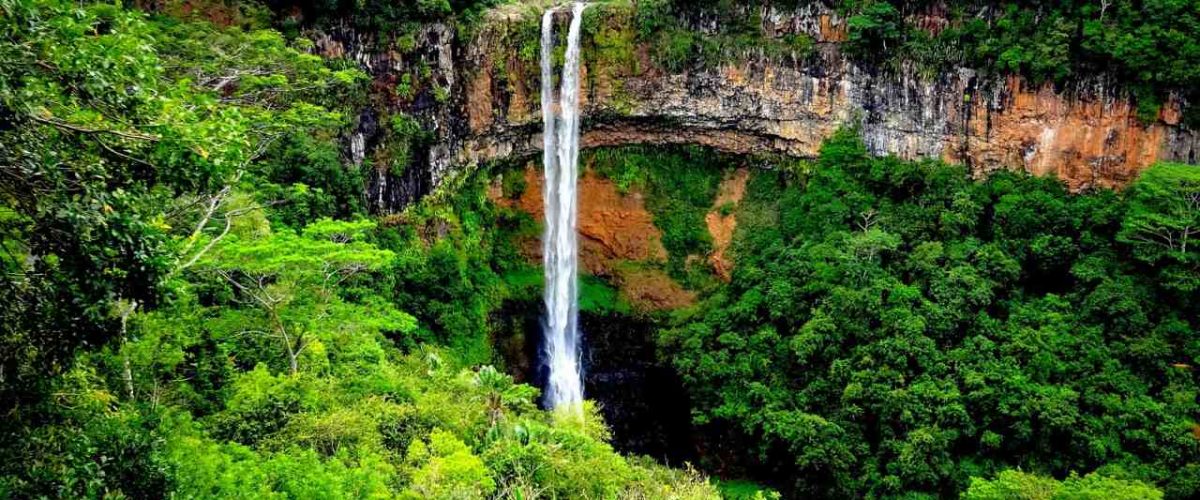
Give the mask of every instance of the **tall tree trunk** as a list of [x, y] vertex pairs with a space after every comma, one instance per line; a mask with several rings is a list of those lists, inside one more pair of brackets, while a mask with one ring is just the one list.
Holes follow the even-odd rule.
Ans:
[[283, 341], [288, 359], [290, 372], [293, 376], [298, 373], [298, 358], [299, 352], [302, 346], [301, 341], [301, 336], [297, 336], [294, 345], [277, 311], [271, 309], [269, 314]]
[[289, 342], [288, 346], [287, 351], [289, 362], [290, 374], [295, 376], [298, 372], [298, 354], [297, 350]]
[[121, 344], [120, 348], [123, 367], [122, 374], [127, 400], [132, 401], [135, 399], [131, 362], [127, 347], [128, 343], [127, 326], [129, 316], [137, 309], [138, 305], [137, 300], [132, 300], [120, 311], [120, 332]]

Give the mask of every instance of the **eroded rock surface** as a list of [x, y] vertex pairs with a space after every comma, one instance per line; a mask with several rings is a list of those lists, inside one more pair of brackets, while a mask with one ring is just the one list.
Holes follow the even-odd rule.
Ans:
[[[578, 225], [580, 236], [580, 260], [583, 270], [596, 275], [613, 276], [616, 265], [622, 261], [666, 261], [667, 253], [661, 242], [661, 231], [654, 225], [652, 214], [646, 210], [641, 193], [622, 195], [613, 182], [587, 170], [578, 182], [579, 204]], [[539, 166], [531, 163], [522, 170], [507, 175], [521, 174], [525, 179], [525, 188], [517, 199], [511, 200], [492, 193], [491, 198], [500, 205], [517, 207], [540, 221], [544, 219], [543, 185], [544, 179]], [[540, 241], [532, 241], [520, 245], [532, 261], [541, 262]]]
[[716, 275], [727, 282], [732, 278], [733, 261], [728, 252], [737, 226], [737, 219], [734, 209], [744, 196], [749, 176], [749, 170], [745, 168], [740, 168], [733, 171], [724, 178], [718, 188], [718, 194], [711, 211], [706, 214], [705, 222], [709, 233], [712, 238], [713, 250], [708, 259]]
[[[1176, 123], [1177, 103], [1168, 103], [1156, 123], [1140, 123], [1129, 100], [1098, 82], [1058, 91], [1050, 86], [1030, 86], [1018, 76], [987, 82], [968, 69], [928, 81], [912, 75], [872, 74], [852, 64], [835, 51], [824, 51], [815, 62], [789, 64], [754, 61], [727, 65], [714, 69], [674, 75], [651, 72], [621, 77], [622, 94], [605, 94], [603, 79], [582, 90], [588, 97], [583, 145], [591, 147], [636, 143], [667, 144], [699, 144], [734, 153], [779, 153], [804, 157], [816, 156], [821, 143], [842, 125], [858, 126], [869, 149], [878, 155], [893, 154], [907, 159], [934, 158], [968, 165], [975, 176], [999, 169], [1015, 169], [1063, 178], [1072, 190], [1122, 187], [1156, 160], [1194, 161], [1200, 145], [1200, 137]], [[452, 163], [467, 165], [509, 156], [535, 154], [540, 144], [535, 118], [525, 122], [510, 120], [515, 116], [536, 116], [535, 110], [494, 112], [490, 127], [477, 127], [462, 140]], [[497, 94], [473, 93], [467, 99], [498, 99]], [[487, 123], [486, 117], [470, 116], [471, 123]], [[533, 104], [509, 100], [510, 106]], [[486, 109], [470, 103], [468, 110]]]
[[[765, 12], [764, 31], [773, 36], [803, 32], [817, 42], [813, 53], [801, 58], [742, 54], [732, 63], [672, 72], [654, 63], [649, 47], [637, 44], [626, 13], [593, 6], [606, 41], [626, 44], [600, 52], [585, 36], [583, 89], [583, 146], [590, 147], [636, 143], [664, 144], [693, 143], [735, 153], [779, 153], [806, 157], [816, 155], [823, 140], [844, 124], [857, 126], [871, 152], [910, 158], [938, 158], [967, 165], [976, 177], [998, 169], [1014, 169], [1063, 178], [1072, 190], [1124, 186], [1156, 160], [1195, 162], [1200, 148], [1200, 135], [1179, 124], [1181, 103], [1170, 99], [1152, 124], [1139, 121], [1126, 91], [1100, 76], [1060, 88], [1030, 84], [1018, 77], [986, 77], [966, 68], [927, 78], [911, 68], [889, 71], [857, 65], [838, 49], [846, 36], [845, 21], [826, 8], [811, 5], [798, 10]], [[367, 197], [377, 211], [391, 212], [476, 165], [493, 160], [537, 155], [541, 146], [536, 54], [529, 54], [526, 38], [536, 37], [536, 19], [516, 8], [492, 14], [470, 40], [457, 40], [455, 31], [445, 26], [427, 26], [416, 35], [416, 46], [400, 52], [393, 41], [343, 28], [331, 29], [316, 38], [320, 53], [352, 58], [372, 73], [379, 92], [352, 143], [359, 145], [352, 156], [360, 162], [379, 141], [379, 127], [368, 126], [374, 116], [402, 111], [417, 117], [434, 139], [405, 169], [377, 164]], [[930, 30], [941, 29], [937, 13], [931, 13], [926, 23]]]
[[[613, 182], [587, 168], [579, 181], [580, 208], [578, 222], [580, 237], [580, 260], [583, 271], [593, 275], [605, 277], [617, 287], [623, 298], [636, 308], [644, 311], [672, 309], [688, 305], [695, 301], [696, 295], [672, 279], [657, 265], [666, 261], [667, 253], [661, 241], [661, 231], [654, 225], [653, 216], [645, 207], [643, 194], [635, 190], [622, 194]], [[540, 220], [545, 216], [542, 194], [544, 180], [539, 165], [530, 162], [522, 170], [510, 171], [504, 175], [523, 175], [524, 188], [516, 199], [506, 197], [499, 185], [495, 182], [488, 195], [492, 201], [503, 206], [517, 208]], [[517, 243], [530, 263], [540, 264], [542, 252], [540, 238], [531, 238]]]

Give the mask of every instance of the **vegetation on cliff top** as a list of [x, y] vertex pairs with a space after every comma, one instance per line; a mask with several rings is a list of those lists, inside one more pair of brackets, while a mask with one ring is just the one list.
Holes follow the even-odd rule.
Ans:
[[929, 77], [957, 67], [975, 68], [991, 74], [1020, 74], [1037, 83], [1065, 84], [1100, 75], [1114, 76], [1136, 99], [1140, 118], [1155, 121], [1163, 101], [1173, 94], [1189, 101], [1200, 97], [1200, 12], [1195, 2], [1175, 0], [1029, 3], [1009, 0], [928, 2], [905, 0], [841, 0], [823, 3], [802, 0], [688, 0], [649, 0], [607, 3], [596, 9], [613, 20], [592, 34], [598, 49], [592, 61], [631, 62], [632, 42], [646, 43], [655, 62], [670, 71], [681, 71], [691, 66], [715, 64], [750, 56], [803, 61], [814, 49], [812, 34], [790, 26], [774, 26], [768, 31], [768, 15], [827, 5], [845, 21], [840, 36], [832, 23], [824, 34], [858, 61], [885, 68], [916, 67]]
[[[1036, 83], [1049, 81], [1061, 84], [1097, 75], [1113, 75], [1137, 98], [1140, 116], [1147, 121], [1155, 120], [1163, 100], [1172, 92], [1192, 101], [1200, 96], [1200, 7], [1195, 2], [1174, 0], [1063, 1], [1050, 3], [1002, 1], [974, 2], [947, 1], [941, 10], [926, 3], [897, 0], [845, 0], [840, 7], [849, 17], [849, 50], [867, 59], [911, 60], [936, 72], [956, 65], [1024, 75]], [[921, 26], [922, 16], [933, 14], [935, 27]]]

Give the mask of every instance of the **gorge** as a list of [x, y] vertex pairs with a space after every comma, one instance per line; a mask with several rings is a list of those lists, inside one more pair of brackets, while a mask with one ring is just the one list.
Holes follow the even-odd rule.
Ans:
[[1200, 497], [1200, 166], [1200, 9], [1189, 1], [851, 0], [318, 0], [0, 1], [0, 327], [0, 498], [627, 498], [1184, 499]]

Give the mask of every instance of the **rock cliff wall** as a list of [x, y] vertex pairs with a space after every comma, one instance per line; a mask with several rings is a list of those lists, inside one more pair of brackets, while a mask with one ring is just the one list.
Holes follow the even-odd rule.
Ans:
[[[627, 8], [600, 6], [590, 10], [585, 24], [583, 145], [589, 147], [638, 143], [664, 144], [695, 143], [734, 153], [778, 153], [806, 157], [815, 155], [822, 141], [842, 125], [857, 125], [871, 152], [910, 158], [936, 158], [967, 165], [976, 177], [998, 169], [1018, 169], [1061, 178], [1074, 190], [1122, 187], [1157, 159], [1195, 163], [1200, 149], [1200, 135], [1180, 124], [1180, 101], [1168, 101], [1153, 124], [1140, 122], [1125, 91], [1101, 77], [1060, 88], [1031, 84], [1016, 76], [983, 76], [966, 68], [928, 78], [913, 68], [886, 70], [858, 65], [838, 49], [845, 36], [844, 21], [820, 6], [785, 12], [765, 11], [764, 30], [770, 37], [802, 32], [815, 41], [814, 49], [801, 57], [745, 53], [718, 64], [696, 65], [670, 72], [651, 58], [651, 48], [635, 41], [632, 14]], [[358, 132], [349, 140], [355, 162], [371, 156], [386, 140], [386, 129], [375, 125], [381, 115], [399, 112], [415, 115], [432, 136], [402, 168], [375, 163], [368, 197], [379, 212], [393, 211], [478, 164], [504, 158], [533, 156], [541, 148], [536, 43], [537, 13], [513, 8], [492, 12], [475, 33], [465, 36], [444, 25], [425, 26], [411, 39], [398, 40], [335, 26], [318, 35], [317, 49], [325, 55], [351, 57], [374, 75], [376, 103], [362, 115]]]
[[[668, 259], [659, 228], [655, 226], [653, 216], [645, 207], [643, 194], [636, 190], [622, 194], [615, 183], [596, 174], [589, 165], [585, 165], [579, 181], [579, 202], [578, 225], [580, 240], [579, 255], [583, 272], [605, 278], [618, 288], [622, 299], [639, 311], [675, 309], [693, 303], [697, 296], [674, 281], [658, 266]], [[511, 171], [504, 175], [520, 175], [523, 179], [523, 188], [519, 196], [511, 198], [504, 195], [501, 177], [494, 179], [487, 196], [498, 205], [520, 209], [538, 220], [543, 218], [543, 179], [539, 162], [529, 161], [523, 169]], [[517, 243], [529, 263], [540, 266], [542, 259], [541, 237], [521, 238]], [[732, 215], [719, 218], [722, 229], [729, 229], [720, 236], [726, 236], [720, 257], [729, 270], [732, 265], [723, 252], [732, 237], [733, 226], [737, 223]]]

